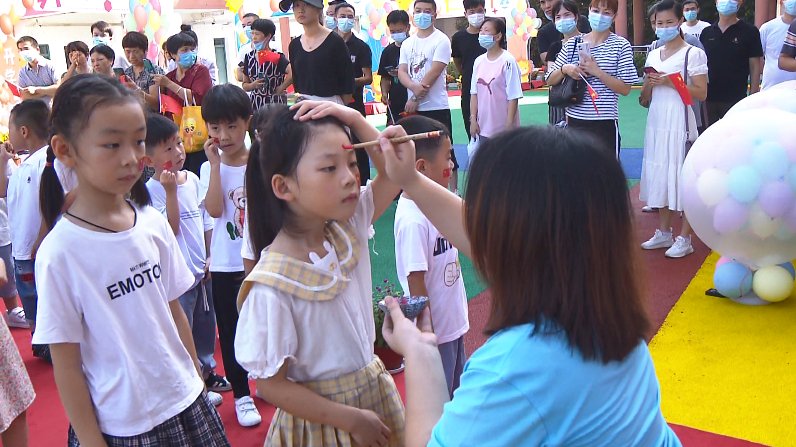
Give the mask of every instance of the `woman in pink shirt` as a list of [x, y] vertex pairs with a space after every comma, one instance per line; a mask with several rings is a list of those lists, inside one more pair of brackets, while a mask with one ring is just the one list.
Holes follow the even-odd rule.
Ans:
[[520, 70], [515, 58], [505, 49], [506, 23], [500, 18], [487, 18], [480, 28], [479, 41], [480, 45], [487, 49], [486, 53], [478, 57], [474, 62], [473, 75], [470, 88], [471, 102], [470, 130], [472, 135], [481, 138], [491, 138], [501, 131], [519, 126], [518, 100], [523, 96]]

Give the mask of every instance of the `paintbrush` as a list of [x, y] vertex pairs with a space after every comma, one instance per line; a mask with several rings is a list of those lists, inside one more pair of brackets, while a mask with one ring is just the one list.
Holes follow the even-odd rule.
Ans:
[[[441, 132], [439, 131], [432, 131], [423, 133], [415, 134], [392, 138], [390, 140], [391, 143], [396, 144], [405, 143], [405, 142], [431, 138], [440, 138]], [[355, 144], [343, 144], [342, 148], [348, 150], [365, 148], [371, 146], [377, 146], [381, 143], [377, 140], [365, 142]]]

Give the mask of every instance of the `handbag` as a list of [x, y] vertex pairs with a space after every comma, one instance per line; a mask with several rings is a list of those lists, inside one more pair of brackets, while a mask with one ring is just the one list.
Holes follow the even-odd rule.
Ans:
[[175, 122], [179, 127], [179, 134], [184, 146], [186, 153], [192, 153], [204, 151], [204, 145], [208, 138], [206, 123], [202, 117], [201, 110], [201, 106], [197, 106], [192, 99], [192, 105], [188, 105], [187, 96], [183, 88], [184, 101], [185, 105], [182, 109], [182, 114], [178, 116], [176, 114], [173, 118]]
[[[582, 101], [586, 88], [585, 81], [573, 79], [565, 74], [562, 82], [556, 85], [550, 86], [549, 91], [549, 96], [548, 105], [555, 107], [567, 107], [577, 104]], [[572, 63], [578, 43], [581, 41], [581, 37], [576, 37], [569, 57], [567, 63]]]
[[[691, 138], [691, 133], [689, 116], [688, 112], [690, 108], [690, 106], [684, 104], [685, 130], [686, 130], [685, 153], [686, 154], [688, 153], [693, 143], [697, 137]], [[694, 47], [689, 47], [686, 52], [684, 62], [684, 82], [687, 87], [688, 84], [688, 60], [689, 52]]]

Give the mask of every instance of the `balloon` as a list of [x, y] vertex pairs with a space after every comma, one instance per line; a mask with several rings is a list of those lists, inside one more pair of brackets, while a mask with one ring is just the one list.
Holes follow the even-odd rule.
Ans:
[[108, 0], [106, 0], [103, 5], [106, 12], [110, 12], [112, 9], [112, 3]]
[[0, 30], [5, 34], [10, 36], [13, 32], [13, 25], [10, 16], [6, 14], [2, 14], [0, 17]]
[[697, 181], [697, 190], [699, 197], [706, 206], [715, 206], [726, 198], [728, 194], [728, 176], [725, 172], [715, 169], [709, 169], [704, 171]]
[[715, 288], [723, 295], [729, 298], [739, 298], [751, 292], [753, 285], [753, 273], [748, 267], [736, 261], [729, 261], [717, 267], [713, 277]]
[[716, 268], [729, 262], [734, 261], [730, 258], [726, 257], [723, 257], [723, 256], [719, 258], [716, 263]]
[[147, 15], [144, 7], [140, 5], [137, 5], [133, 12], [134, 19], [139, 31], [140, 30], [143, 29], [147, 22]]
[[537, 18], [537, 13], [535, 9], [533, 8], [528, 8], [527, 10], [527, 14], [530, 18], [535, 19]]
[[153, 11], [149, 13], [148, 26], [152, 28], [151, 29], [156, 31], [160, 29], [161, 23], [161, 19], [160, 15], [157, 11]]
[[796, 113], [796, 89], [778, 89], [774, 90], [766, 90], [747, 97], [737, 103], [729, 110], [725, 116], [731, 116], [742, 111], [749, 110], [767, 108], [774, 108], [793, 113]]
[[789, 262], [785, 263], [779, 264], [779, 267], [781, 267], [788, 271], [795, 280], [796, 278], [796, 268], [794, 268], [794, 266], [792, 262]]
[[778, 302], [784, 300], [790, 296], [794, 286], [794, 280], [789, 271], [782, 267], [778, 266], [768, 266], [760, 269], [754, 274], [753, 283], [753, 291], [761, 298], [770, 302]]
[[743, 110], [730, 114], [706, 130], [695, 142], [685, 160], [682, 170], [681, 191], [685, 213], [699, 238], [715, 251], [755, 269], [779, 264], [796, 258], [796, 158], [790, 155], [796, 152], [796, 138], [784, 138], [784, 135], [794, 135], [796, 115], [782, 110], [768, 108]]
[[160, 14], [162, 12], [161, 9], [160, 0], [149, 0], [151, 5], [152, 5], [152, 8]]
[[28, 10], [32, 9], [34, 0], [22, 0], [22, 3], [26, 10]]

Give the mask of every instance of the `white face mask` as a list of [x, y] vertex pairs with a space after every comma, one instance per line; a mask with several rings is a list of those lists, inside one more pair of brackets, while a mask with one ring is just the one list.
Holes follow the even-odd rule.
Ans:
[[37, 54], [34, 50], [30, 49], [26, 49], [28, 50], [24, 50], [20, 51], [20, 55], [26, 63], [29, 63], [36, 59]]
[[485, 19], [485, 14], [481, 13], [474, 13], [467, 16], [468, 22], [471, 26], [478, 28], [482, 25]]

